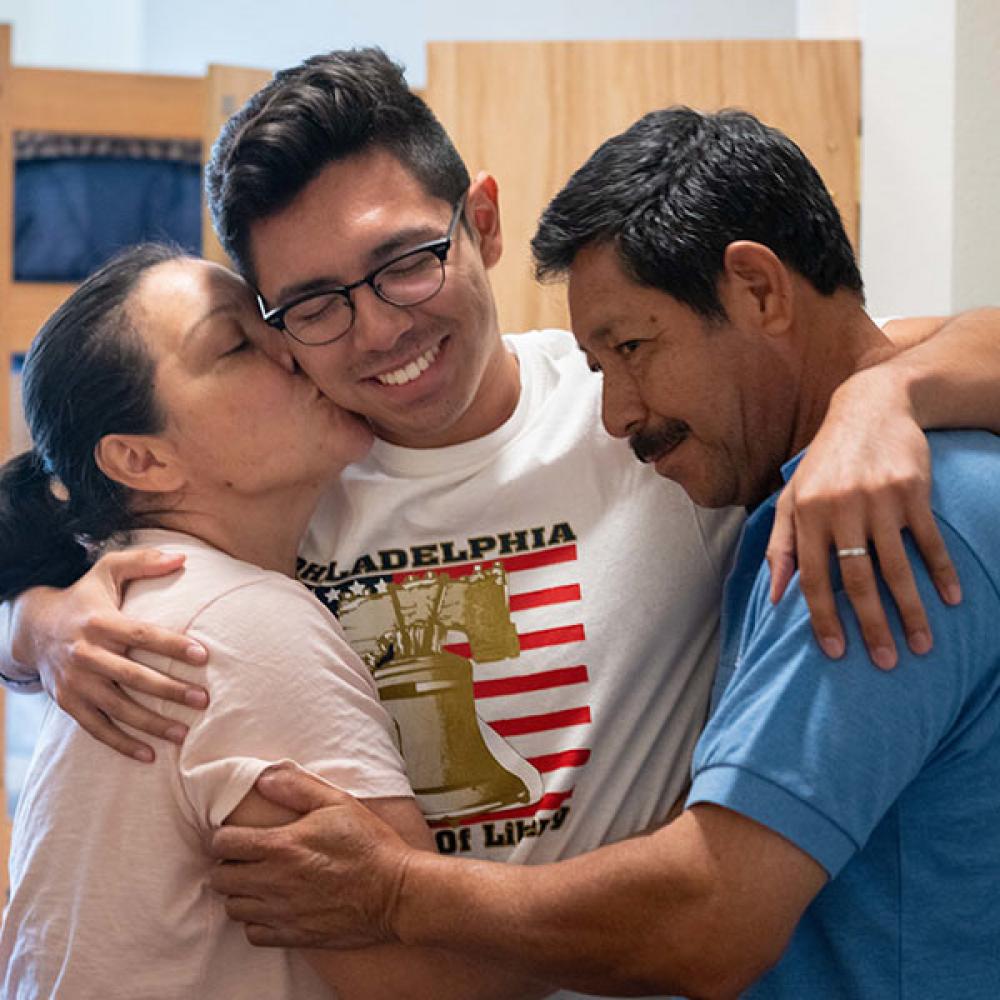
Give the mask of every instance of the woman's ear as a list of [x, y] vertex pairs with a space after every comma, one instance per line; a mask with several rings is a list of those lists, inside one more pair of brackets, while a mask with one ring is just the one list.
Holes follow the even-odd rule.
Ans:
[[751, 241], [741, 240], [730, 243], [726, 248], [723, 260], [723, 270], [719, 284], [719, 293], [728, 318], [739, 328], [769, 334], [783, 334], [791, 328], [794, 314], [794, 289], [788, 270], [780, 259], [767, 246]]
[[494, 177], [485, 172], [479, 172], [470, 186], [466, 202], [466, 212], [474, 230], [479, 238], [480, 253], [485, 267], [490, 268], [498, 262], [502, 253], [502, 236], [500, 220], [497, 183]]
[[110, 434], [103, 437], [95, 447], [95, 461], [102, 472], [109, 478], [133, 490], [152, 493], [171, 493], [181, 488], [186, 480], [183, 471], [172, 450], [162, 439], [148, 435], [134, 435]]

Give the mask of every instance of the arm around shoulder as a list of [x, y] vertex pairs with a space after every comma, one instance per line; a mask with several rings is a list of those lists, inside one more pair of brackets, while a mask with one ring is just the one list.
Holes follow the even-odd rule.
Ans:
[[1000, 308], [983, 308], [961, 313], [947, 320], [923, 319], [899, 320], [888, 323], [884, 332], [904, 350], [886, 361], [854, 377], [861, 379], [877, 375], [896, 381], [907, 394], [915, 420], [925, 429], [949, 427], [980, 427], [1000, 434]]

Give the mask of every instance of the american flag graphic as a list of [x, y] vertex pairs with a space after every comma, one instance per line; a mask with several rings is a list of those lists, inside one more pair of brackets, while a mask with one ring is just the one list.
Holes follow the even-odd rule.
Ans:
[[542, 796], [529, 804], [430, 823], [439, 827], [523, 819], [553, 812], [569, 804], [579, 769], [589, 761], [591, 712], [588, 702], [588, 668], [583, 658], [584, 625], [581, 620], [581, 588], [576, 578], [577, 544], [572, 542], [486, 559], [426, 568], [349, 576], [330, 585], [303, 579], [332, 611], [369, 597], [386, 593], [391, 585], [443, 574], [456, 581], [500, 565], [506, 575], [509, 617], [516, 631], [519, 656], [492, 662], [474, 661], [472, 644], [462, 634], [449, 635], [441, 649], [474, 662], [473, 689], [476, 714], [542, 777]]

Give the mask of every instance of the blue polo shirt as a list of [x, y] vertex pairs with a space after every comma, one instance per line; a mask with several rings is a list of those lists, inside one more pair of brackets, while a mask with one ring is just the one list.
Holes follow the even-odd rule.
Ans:
[[[774, 514], [774, 496], [748, 519], [724, 602], [722, 655], [712, 717], [696, 748], [689, 804], [714, 803], [745, 815], [781, 834], [825, 867], [831, 879], [805, 912], [780, 963], [747, 992], [749, 997], [995, 1000], [1000, 997], [1000, 438], [981, 431], [930, 434], [934, 473], [933, 510], [963, 585], [964, 603], [952, 608], [941, 602], [911, 541], [907, 542], [916, 580], [934, 635], [934, 650], [922, 658], [909, 653], [897, 622], [892, 624], [901, 662], [893, 672], [881, 672], [870, 663], [834, 566], [836, 598], [849, 643], [845, 658], [835, 663], [825, 658], [814, 640], [797, 577], [777, 607], [768, 600], [769, 573], [763, 557]], [[797, 460], [784, 469], [787, 480]], [[883, 603], [892, 601], [882, 585]]]

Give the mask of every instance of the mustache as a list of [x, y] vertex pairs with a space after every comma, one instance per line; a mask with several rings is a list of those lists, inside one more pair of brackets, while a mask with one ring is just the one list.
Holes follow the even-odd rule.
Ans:
[[690, 427], [682, 420], [668, 420], [660, 425], [637, 432], [629, 438], [629, 444], [637, 459], [644, 463], [652, 462], [681, 443], [690, 434]]

